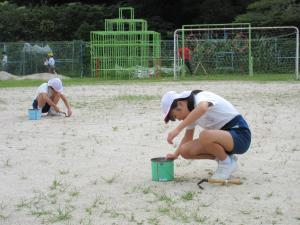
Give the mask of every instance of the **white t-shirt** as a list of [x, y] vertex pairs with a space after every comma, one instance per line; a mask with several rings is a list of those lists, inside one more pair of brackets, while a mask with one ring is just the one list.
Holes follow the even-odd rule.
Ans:
[[224, 125], [230, 121], [236, 116], [240, 114], [235, 108], [232, 104], [223, 98], [211, 92], [205, 91], [203, 91], [195, 95], [195, 108], [202, 102], [204, 101], [212, 103], [213, 105], [209, 107], [205, 114], [203, 115], [192, 124], [188, 126], [187, 125], [187, 129], [192, 129], [196, 127], [196, 125], [198, 125], [203, 128], [208, 130], [215, 129], [221, 129]]
[[53, 57], [50, 57], [48, 60], [48, 65], [50, 66], [54, 66], [55, 65], [55, 61]]
[[2, 60], [2, 64], [7, 64], [8, 60], [8, 59], [7, 55], [4, 55]]
[[43, 93], [47, 93], [49, 98], [50, 97], [51, 97], [53, 93], [53, 91], [50, 87], [49, 89], [48, 83], [45, 83], [41, 84], [38, 88], [36, 94], [36, 98], [39, 94]]

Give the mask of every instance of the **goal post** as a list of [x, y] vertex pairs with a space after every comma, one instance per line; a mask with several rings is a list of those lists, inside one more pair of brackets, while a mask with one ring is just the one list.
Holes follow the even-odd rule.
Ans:
[[177, 29], [174, 33], [174, 58], [173, 67], [174, 79], [180, 76], [185, 76], [188, 64], [186, 62], [186, 56], [193, 70], [193, 74], [199, 75], [230, 74], [242, 74], [251, 76], [254, 74], [295, 74], [295, 78], [299, 79], [298, 67], [299, 55], [299, 31], [297, 27], [290, 26], [280, 27], [251, 27], [251, 24], [217, 24], [195, 25], [184, 25], [182, 29]]

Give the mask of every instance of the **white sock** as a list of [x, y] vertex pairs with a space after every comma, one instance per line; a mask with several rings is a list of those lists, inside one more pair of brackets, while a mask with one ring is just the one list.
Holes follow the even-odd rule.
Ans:
[[231, 162], [231, 158], [227, 155], [225, 159], [226, 160], [221, 160], [219, 161], [223, 164], [230, 164]]

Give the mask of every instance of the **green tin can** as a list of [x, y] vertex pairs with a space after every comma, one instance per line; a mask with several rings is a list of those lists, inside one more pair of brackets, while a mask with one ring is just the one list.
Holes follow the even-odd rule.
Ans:
[[174, 178], [174, 161], [171, 159], [167, 159], [163, 157], [158, 157], [160, 158], [153, 158], [151, 159], [152, 171], [152, 181], [172, 181]]

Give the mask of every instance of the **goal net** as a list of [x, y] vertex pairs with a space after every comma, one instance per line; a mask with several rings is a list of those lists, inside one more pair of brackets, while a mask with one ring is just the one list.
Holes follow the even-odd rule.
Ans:
[[174, 78], [181, 76], [185, 76], [189, 74], [196, 75], [233, 74], [245, 75], [266, 74], [287, 74], [287, 76], [293, 76], [298, 79], [299, 38], [299, 30], [295, 27], [251, 27], [251, 24], [226, 24], [204, 25], [186, 25], [174, 32]]

